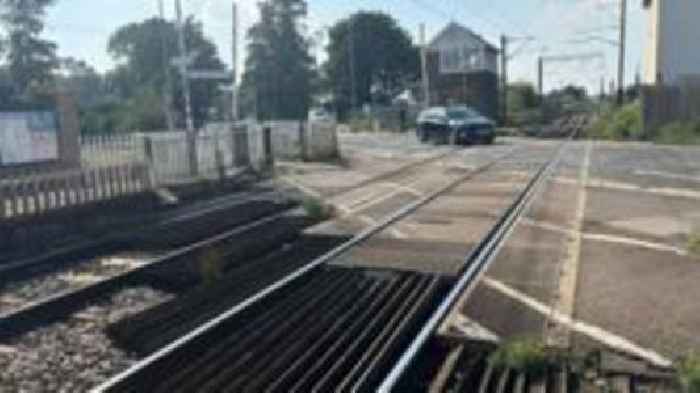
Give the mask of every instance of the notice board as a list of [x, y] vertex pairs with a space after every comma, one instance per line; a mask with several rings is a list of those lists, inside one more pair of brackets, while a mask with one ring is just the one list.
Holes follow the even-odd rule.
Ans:
[[50, 161], [58, 159], [58, 138], [59, 128], [56, 115], [53, 111], [27, 111], [25, 112], [0, 112], [0, 166], [5, 166], [27, 164]]

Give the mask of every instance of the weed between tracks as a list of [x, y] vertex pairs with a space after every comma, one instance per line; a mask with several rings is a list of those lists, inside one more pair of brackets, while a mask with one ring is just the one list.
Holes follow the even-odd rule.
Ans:
[[308, 217], [315, 221], [324, 221], [329, 219], [333, 217], [334, 212], [332, 207], [315, 198], [308, 198], [304, 200], [303, 205], [305, 211]]
[[210, 247], [202, 251], [199, 258], [199, 265], [202, 282], [205, 286], [211, 286], [222, 278], [223, 274], [223, 257], [220, 249], [214, 247]]
[[692, 353], [678, 363], [678, 372], [679, 380], [685, 392], [690, 393], [700, 393], [700, 354], [696, 353]]
[[546, 375], [550, 366], [556, 364], [557, 359], [547, 351], [545, 344], [540, 340], [529, 338], [518, 338], [505, 342], [488, 358], [493, 367], [513, 369], [535, 378], [542, 377]]
[[687, 247], [690, 254], [695, 256], [700, 257], [700, 232], [696, 233], [693, 233], [689, 236], [688, 245]]

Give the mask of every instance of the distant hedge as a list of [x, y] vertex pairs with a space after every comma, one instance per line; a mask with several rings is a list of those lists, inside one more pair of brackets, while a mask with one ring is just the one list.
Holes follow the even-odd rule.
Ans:
[[[595, 122], [587, 132], [588, 137], [598, 139], [623, 141], [628, 140], [642, 140], [646, 138], [643, 132], [643, 123], [641, 105], [637, 102], [624, 106], [619, 109], [609, 111], [601, 115], [597, 122]], [[677, 122], [671, 123], [656, 130], [649, 135], [649, 139], [658, 144], [689, 145], [700, 145], [700, 122]]]

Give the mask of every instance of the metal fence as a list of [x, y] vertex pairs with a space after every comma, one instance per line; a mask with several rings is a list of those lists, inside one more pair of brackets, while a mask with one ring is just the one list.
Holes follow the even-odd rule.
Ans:
[[661, 127], [669, 123], [680, 121], [696, 121], [700, 120], [700, 77], [689, 78], [684, 79], [679, 85], [673, 86], [666, 86], [662, 85], [654, 86], [647, 86], [642, 88], [642, 100], [645, 134], [650, 137]]

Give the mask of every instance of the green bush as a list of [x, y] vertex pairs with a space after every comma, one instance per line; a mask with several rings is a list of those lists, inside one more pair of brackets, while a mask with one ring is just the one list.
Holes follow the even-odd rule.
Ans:
[[552, 358], [548, 353], [544, 343], [540, 340], [528, 338], [518, 338], [506, 342], [499, 347], [489, 358], [489, 362], [495, 367], [513, 369], [525, 373], [534, 378], [542, 376], [546, 373], [548, 368], [552, 363]]
[[625, 140], [629, 139], [633, 139], [637, 140], [642, 138], [643, 134], [643, 123], [641, 109], [641, 105], [638, 103], [633, 103], [625, 106], [615, 113], [610, 126], [609, 133], [616, 139], [621, 139]]
[[688, 356], [679, 362], [678, 367], [678, 374], [680, 382], [683, 387], [685, 392], [690, 393], [700, 393], [700, 355], [693, 353]]
[[303, 201], [303, 207], [308, 217], [316, 221], [323, 221], [328, 219], [332, 217], [333, 213], [332, 208], [324, 203], [318, 199], [314, 198], [308, 198]]
[[638, 102], [623, 106], [622, 108], [604, 113], [598, 119], [589, 129], [587, 133], [589, 137], [598, 139], [613, 140], [638, 140], [643, 138], [643, 123], [641, 110], [641, 106]]
[[661, 128], [655, 138], [655, 142], [661, 144], [692, 145], [696, 145], [700, 144], [700, 123], [680, 122], [676, 122], [667, 125]]

